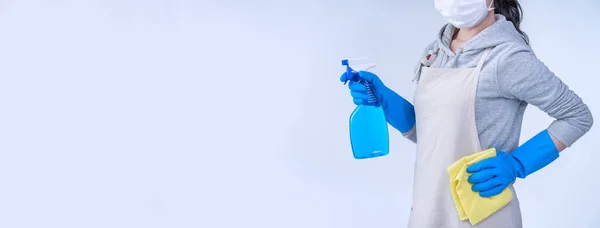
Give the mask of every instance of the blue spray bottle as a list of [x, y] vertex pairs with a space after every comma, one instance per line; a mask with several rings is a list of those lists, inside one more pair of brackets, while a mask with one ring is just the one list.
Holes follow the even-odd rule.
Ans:
[[342, 61], [342, 65], [346, 66], [346, 81], [351, 80], [357, 81], [366, 86], [369, 94], [369, 103], [373, 103], [377, 105], [358, 105], [350, 116], [349, 125], [350, 138], [354, 159], [363, 159], [384, 156], [389, 154], [389, 135], [387, 123], [383, 110], [369, 82], [357, 77], [357, 72], [362, 71], [366, 71], [374, 67], [376, 64], [368, 63], [366, 59], [347, 59]]

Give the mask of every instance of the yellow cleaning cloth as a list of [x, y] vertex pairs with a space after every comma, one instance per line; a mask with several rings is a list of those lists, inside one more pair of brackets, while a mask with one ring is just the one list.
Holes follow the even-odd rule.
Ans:
[[468, 156], [464, 157], [456, 162], [447, 169], [450, 177], [451, 192], [452, 192], [454, 202], [458, 212], [459, 217], [461, 221], [468, 219], [473, 226], [480, 222], [505, 206], [513, 199], [513, 192], [508, 188], [504, 189], [500, 194], [492, 197], [481, 197], [478, 192], [472, 191], [472, 184], [468, 182], [468, 179], [471, 174], [466, 172], [467, 167], [487, 158], [496, 156], [496, 150], [493, 148]]

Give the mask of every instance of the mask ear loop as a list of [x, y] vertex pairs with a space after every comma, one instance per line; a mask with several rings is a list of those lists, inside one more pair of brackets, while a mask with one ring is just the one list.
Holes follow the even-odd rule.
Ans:
[[487, 11], [490, 11], [495, 9], [495, 7], [493, 7], [494, 3], [494, 0], [492, 0], [490, 5], [488, 8], [487, 6], [485, 7], [489, 10]]

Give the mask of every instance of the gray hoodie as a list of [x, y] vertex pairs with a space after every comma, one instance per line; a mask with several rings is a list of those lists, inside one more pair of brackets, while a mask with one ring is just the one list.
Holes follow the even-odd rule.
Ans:
[[[443, 26], [437, 39], [425, 49], [423, 55], [432, 50], [439, 49], [438, 56], [430, 67], [445, 68], [471, 68], [476, 66], [483, 50], [487, 48], [492, 48], [480, 74], [476, 97], [475, 112], [477, 129], [482, 148], [489, 148], [494, 147], [503, 151], [509, 152], [518, 147], [522, 121], [526, 106], [530, 104], [537, 107], [555, 119], [548, 128], [549, 133], [565, 145], [570, 146], [587, 132], [593, 124], [593, 119], [589, 109], [578, 96], [538, 59], [511, 22], [506, 20], [504, 16], [497, 14], [495, 23], [481, 32], [463, 45], [456, 53], [449, 48], [454, 28], [450, 25]], [[411, 140], [417, 142], [415, 129], [404, 135]], [[420, 74], [417, 69], [414, 74]]]

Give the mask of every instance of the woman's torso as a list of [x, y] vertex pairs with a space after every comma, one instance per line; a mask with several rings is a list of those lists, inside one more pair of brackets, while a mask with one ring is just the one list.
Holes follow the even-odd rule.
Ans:
[[[490, 52], [490, 58], [485, 63], [480, 73], [475, 100], [475, 116], [476, 126], [481, 145], [481, 148], [489, 148], [493, 147], [503, 151], [511, 151], [518, 147], [523, 117], [527, 104], [519, 100], [507, 98], [501, 95], [498, 86], [498, 78], [502, 75], [496, 75], [498, 62], [493, 56], [500, 56], [512, 45], [508, 43], [493, 47]], [[454, 56], [439, 54], [431, 66], [435, 68], [472, 68], [476, 66], [479, 60], [478, 57], [484, 49], [469, 51], [462, 54], [460, 48]], [[431, 49], [437, 49], [437, 44], [433, 44], [428, 47]]]

